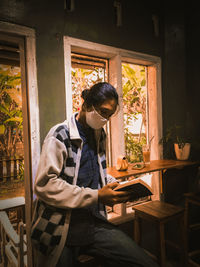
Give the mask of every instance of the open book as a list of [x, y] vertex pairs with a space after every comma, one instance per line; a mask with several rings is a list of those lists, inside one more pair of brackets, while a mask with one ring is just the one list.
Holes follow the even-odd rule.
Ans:
[[149, 196], [153, 194], [152, 189], [146, 182], [139, 178], [137, 178], [130, 181], [124, 181], [119, 183], [119, 185], [113, 190], [120, 191], [128, 191], [132, 193], [131, 199], [133, 200], [147, 196]]

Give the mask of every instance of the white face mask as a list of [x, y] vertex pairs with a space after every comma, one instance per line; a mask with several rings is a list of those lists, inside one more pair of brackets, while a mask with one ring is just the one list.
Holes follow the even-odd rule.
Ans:
[[103, 117], [94, 109], [90, 112], [87, 112], [86, 110], [86, 122], [91, 128], [95, 129], [99, 129], [103, 127], [106, 123], [108, 120]]

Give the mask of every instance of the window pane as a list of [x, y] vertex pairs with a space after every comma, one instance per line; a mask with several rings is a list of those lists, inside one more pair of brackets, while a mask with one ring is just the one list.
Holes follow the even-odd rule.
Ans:
[[[72, 64], [71, 71], [72, 91], [72, 95], [73, 113], [79, 111], [81, 107], [83, 100], [82, 98], [81, 100], [81, 94], [84, 89], [89, 89], [93, 85], [99, 82], [102, 82], [107, 81], [108, 77], [108, 60], [106, 59], [83, 55], [72, 53], [71, 56], [71, 66]], [[109, 167], [111, 160], [111, 155], [109, 138], [110, 136], [110, 126], [108, 122], [105, 127], [105, 130], [107, 134], [108, 138], [107, 137], [108, 142], [106, 144], [106, 152], [107, 164]]]
[[145, 66], [125, 63], [124, 63], [122, 65], [122, 75], [123, 97], [123, 106], [124, 118], [125, 140], [125, 147], [126, 155], [130, 163], [131, 162], [139, 162], [143, 160], [141, 146], [147, 142], [148, 130], [147, 102], [147, 84], [146, 80], [147, 74], [147, 69]]
[[20, 67], [16, 66], [6, 65], [0, 64], [0, 149], [0, 183], [1, 181], [0, 199], [4, 199], [19, 196], [24, 196], [24, 164], [23, 135], [23, 128], [22, 105], [21, 78], [21, 72]]
[[71, 70], [72, 90], [73, 112], [77, 112], [79, 110], [82, 103], [81, 94], [84, 89], [88, 89], [93, 85], [98, 82], [101, 82], [106, 81], [107, 73], [107, 60], [99, 58], [92, 57], [85, 55], [83, 55], [72, 53], [71, 58], [71, 63], [72, 67]]
[[83, 90], [88, 89], [93, 85], [98, 82], [103, 82], [105, 73], [104, 69], [100, 68], [89, 69], [77, 68], [79, 67], [73, 68], [73, 66], [71, 70], [72, 84], [72, 90], [73, 108], [73, 112], [77, 112], [80, 108], [82, 103], [81, 94]]

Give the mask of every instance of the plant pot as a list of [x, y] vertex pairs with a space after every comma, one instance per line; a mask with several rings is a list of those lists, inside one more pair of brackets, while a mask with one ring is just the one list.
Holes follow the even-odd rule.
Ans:
[[174, 146], [176, 157], [179, 160], [187, 160], [189, 158], [191, 145], [190, 143], [185, 143], [185, 145], [181, 148], [179, 148], [178, 144], [175, 143]]
[[121, 156], [118, 157], [117, 162], [116, 169], [119, 171], [124, 171], [128, 169], [128, 161], [126, 157], [121, 155]]

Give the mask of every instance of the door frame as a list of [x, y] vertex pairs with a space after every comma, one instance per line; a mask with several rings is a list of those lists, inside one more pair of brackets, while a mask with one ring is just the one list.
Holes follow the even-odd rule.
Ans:
[[0, 33], [18, 44], [20, 51], [24, 51], [20, 55], [20, 62], [22, 77], [22, 88], [23, 94], [22, 94], [24, 106], [22, 107], [23, 111], [23, 117], [25, 118], [24, 131], [24, 145], [25, 177], [24, 181], [25, 189], [25, 214], [27, 237], [27, 254], [28, 266], [31, 267], [33, 266], [32, 259], [32, 250], [30, 234], [32, 216], [33, 190], [32, 190], [38, 164], [40, 153], [40, 144], [39, 121], [39, 114], [38, 91], [37, 83], [36, 64], [36, 55], [35, 34], [35, 30], [27, 27], [5, 22], [0, 21]]

